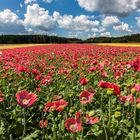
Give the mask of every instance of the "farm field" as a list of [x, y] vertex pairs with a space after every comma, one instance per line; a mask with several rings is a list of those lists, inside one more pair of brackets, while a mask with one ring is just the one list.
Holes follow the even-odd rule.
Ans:
[[140, 51], [139, 44], [135, 44], [130, 47], [114, 45], [100, 44], [98, 45], [94, 44], [70, 44], [40, 45], [34, 46], [32, 43], [30, 47], [24, 47], [19, 45], [15, 46], [10, 45], [9, 49], [4, 48], [0, 52], [0, 132], [0, 139], [5, 140], [52, 140], [130, 140], [135, 140], [140, 139]]
[[44, 46], [45, 45], [46, 46], [48, 44], [0, 44], [0, 49], [7, 49], [20, 48], [26, 47], [39, 46], [39, 45]]

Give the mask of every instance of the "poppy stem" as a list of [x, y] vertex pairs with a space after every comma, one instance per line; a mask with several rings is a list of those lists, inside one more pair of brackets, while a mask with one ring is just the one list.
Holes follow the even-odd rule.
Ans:
[[26, 133], [26, 117], [25, 113], [26, 111], [24, 107], [23, 112], [23, 127], [24, 125], [23, 129], [22, 140], [23, 140]]
[[105, 124], [104, 122], [104, 118], [102, 116], [103, 125], [105, 136], [105, 140], [108, 140], [108, 137]]
[[110, 140], [111, 136], [110, 132], [111, 133], [110, 131], [111, 129], [110, 130], [111, 124], [111, 105], [112, 107], [111, 102], [111, 95], [109, 95], [109, 120], [108, 129], [109, 135], [108, 133], [109, 140]]
[[133, 122], [134, 120], [133, 133], [133, 139], [131, 140], [135, 140], [136, 138], [136, 131], [135, 133], [136, 129], [135, 131], [136, 125], [136, 97], [134, 95], [134, 115]]
[[11, 133], [10, 136], [10, 140], [13, 140], [13, 137]]
[[103, 93], [101, 93], [101, 106], [100, 107], [103, 112]]

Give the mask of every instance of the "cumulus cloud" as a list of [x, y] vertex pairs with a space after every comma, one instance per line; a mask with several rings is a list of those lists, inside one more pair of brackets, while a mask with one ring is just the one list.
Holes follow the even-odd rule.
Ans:
[[8, 33], [12, 34], [25, 32], [25, 28], [22, 20], [20, 20], [18, 16], [9, 9], [5, 9], [4, 11], [0, 12], [0, 32], [3, 33]]
[[123, 22], [120, 23], [120, 24], [113, 26], [113, 29], [120, 32], [132, 32], [132, 30], [130, 29], [128, 24]]
[[92, 20], [88, 19], [91, 17], [83, 15], [73, 17], [72, 15], [67, 15], [61, 16], [59, 12], [54, 12], [53, 15], [54, 18], [57, 22], [60, 28], [70, 29], [75, 30], [81, 30], [88, 31], [92, 28], [99, 25], [100, 22], [96, 20]]
[[31, 4], [32, 2], [36, 2], [36, 0], [25, 0], [24, 3], [27, 4]]
[[120, 22], [117, 16], [106, 16], [102, 21], [102, 25], [106, 27], [116, 24]]
[[[60, 13], [55, 11], [50, 15], [48, 10], [39, 6], [38, 4], [34, 4], [30, 5], [27, 5], [27, 9], [25, 14], [24, 15], [24, 19], [19, 19], [19, 18], [16, 13], [15, 13], [8, 9], [3, 10], [5, 11], [0, 12], [0, 33], [5, 34], [11, 33], [10, 34], [26, 33], [33, 34], [31, 33], [38, 34], [44, 34], [48, 33], [49, 34], [54, 33], [59, 31], [58, 28], [64, 29], [64, 32], [67, 32], [67, 36], [72, 37], [84, 38], [88, 37], [100, 36], [98, 35], [105, 36], [111, 36], [111, 33], [107, 31], [108, 27], [112, 26], [115, 31], [128, 33], [132, 32], [132, 27], [130, 26], [126, 23], [120, 21], [117, 16], [106, 16], [102, 17], [98, 20], [95, 20], [99, 18], [92, 16], [82, 15], [76, 16], [70, 15], [64, 14], [66, 15], [61, 15]], [[136, 17], [137, 24], [140, 28], [140, 17]], [[22, 4], [20, 4], [21, 9], [22, 8]], [[34, 0], [30, 0], [31, 3], [31, 1], [36, 1]]]
[[45, 8], [41, 8], [38, 4], [34, 4], [32, 5], [28, 5], [27, 7], [27, 11], [25, 15], [23, 16], [25, 16], [24, 23], [27, 29], [29, 28], [32, 29], [30, 28], [34, 28], [44, 31], [48, 31], [53, 29], [54, 25], [54, 21], [53, 17], [49, 15], [49, 11], [44, 9]]
[[78, 4], [83, 8], [88, 11], [92, 12], [97, 11], [99, 11], [105, 14], [112, 14], [120, 16], [126, 16], [132, 12], [133, 11], [135, 11], [139, 9], [140, 7], [140, 0], [77, 0]]
[[109, 32], [103, 32], [105, 33], [101, 33], [100, 36], [105, 37], [111, 37], [111, 33]]
[[137, 18], [136, 16], [137, 26], [140, 27], [140, 16], [138, 17]]

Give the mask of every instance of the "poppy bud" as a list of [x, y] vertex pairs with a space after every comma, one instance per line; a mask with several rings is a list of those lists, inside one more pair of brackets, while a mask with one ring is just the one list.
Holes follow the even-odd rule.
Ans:
[[136, 105], [137, 109], [140, 109], [140, 103], [139, 103]]
[[132, 94], [135, 94], [136, 93], [136, 89], [134, 88], [132, 88], [131, 91]]
[[114, 117], [117, 118], [121, 117], [121, 112], [120, 111], [117, 111], [114, 113]]
[[114, 94], [114, 89], [110, 88], [107, 89], [107, 94], [110, 95]]

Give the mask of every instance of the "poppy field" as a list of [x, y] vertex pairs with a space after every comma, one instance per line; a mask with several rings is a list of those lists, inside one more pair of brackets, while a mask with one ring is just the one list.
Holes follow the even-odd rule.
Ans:
[[99, 46], [86, 44], [57, 44], [55, 45], [39, 46], [24, 48], [19, 48], [3, 50], [0, 51], [0, 139], [3, 140], [80, 140], [140, 140], [140, 48], [136, 47]]

